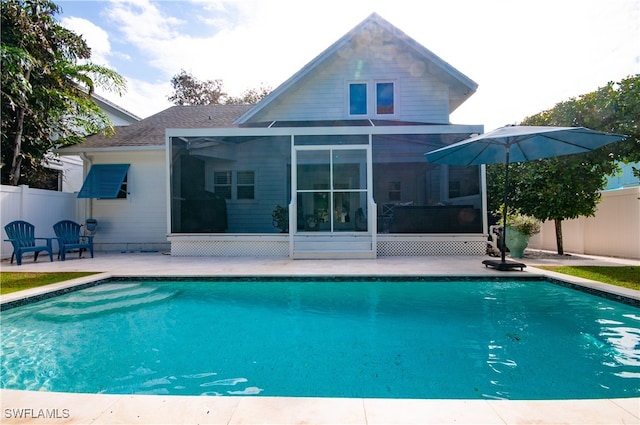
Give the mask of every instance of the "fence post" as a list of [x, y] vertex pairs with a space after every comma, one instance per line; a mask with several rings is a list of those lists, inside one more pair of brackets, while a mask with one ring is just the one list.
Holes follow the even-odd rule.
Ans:
[[27, 198], [29, 194], [29, 186], [27, 185], [20, 185], [20, 207], [19, 214], [20, 212], [20, 217], [25, 217], [25, 214], [27, 207], [26, 208], [27, 202]]

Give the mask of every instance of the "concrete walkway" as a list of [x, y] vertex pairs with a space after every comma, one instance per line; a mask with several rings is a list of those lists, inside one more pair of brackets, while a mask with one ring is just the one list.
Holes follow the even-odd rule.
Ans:
[[[73, 253], [67, 255], [67, 260], [50, 262], [46, 256], [40, 256], [35, 264], [30, 257], [25, 258], [19, 267], [5, 259], [0, 264], [0, 271], [28, 271], [37, 272], [60, 271], [93, 271], [106, 272], [116, 275], [243, 275], [332, 275], [350, 274], [365, 275], [404, 275], [497, 275], [504, 276], [504, 272], [496, 271], [483, 265], [481, 261], [490, 257], [482, 256], [381, 257], [374, 259], [348, 260], [292, 260], [287, 258], [257, 257], [177, 257], [158, 252], [110, 253], [97, 252], [94, 259], [84, 257], [80, 259]], [[524, 273], [541, 273], [534, 267], [541, 265], [640, 265], [640, 260], [576, 255], [559, 256], [552, 253], [537, 251], [528, 251], [523, 259], [518, 260], [528, 265]], [[519, 271], [512, 271], [508, 274], [518, 275]]]
[[[198, 423], [223, 424], [451, 424], [456, 423], [481, 424], [556, 424], [560, 423], [583, 424], [640, 424], [640, 398], [592, 400], [532, 401], [480, 400], [407, 400], [263, 397], [204, 397], [77, 394], [0, 390], [2, 423], [127, 424], [159, 424]], [[541, 252], [529, 252], [523, 261], [528, 267], [523, 271], [500, 272], [484, 267], [481, 262], [486, 257], [389, 257], [372, 260], [293, 260], [278, 258], [242, 258], [174, 257], [160, 253], [98, 253], [94, 259], [69, 255], [66, 262], [50, 262], [43, 256], [35, 263], [28, 257], [20, 267], [5, 260], [0, 265], [2, 271], [89, 271], [104, 272], [101, 276], [217, 276], [280, 275], [285, 276], [330, 275], [526, 276], [544, 274], [640, 300], [640, 292], [543, 271], [536, 265], [640, 265], [640, 261], [575, 255], [561, 257]], [[87, 277], [73, 281], [2, 296], [1, 303], [84, 282]]]

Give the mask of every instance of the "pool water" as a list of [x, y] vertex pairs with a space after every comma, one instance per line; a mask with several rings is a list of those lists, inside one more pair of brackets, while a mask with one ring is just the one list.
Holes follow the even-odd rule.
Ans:
[[467, 399], [552, 399], [640, 397], [640, 308], [541, 280], [381, 281], [255, 281], [246, 279], [221, 281], [134, 281], [106, 283], [39, 302], [7, 310], [1, 313], [1, 387], [11, 389], [120, 394], [231, 395]]

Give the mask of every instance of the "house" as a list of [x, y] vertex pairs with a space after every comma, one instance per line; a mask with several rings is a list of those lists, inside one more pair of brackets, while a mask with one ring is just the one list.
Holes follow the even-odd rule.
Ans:
[[[46, 167], [56, 171], [58, 176], [57, 190], [64, 192], [78, 192], [82, 186], [83, 180], [83, 162], [81, 157], [76, 155], [67, 155], [58, 157], [52, 157], [49, 161]], [[125, 126], [140, 120], [140, 118], [132, 113], [102, 97], [94, 93], [91, 96], [94, 101], [109, 118], [114, 126]]]
[[[175, 106], [126, 127], [118, 127], [115, 136], [94, 135], [84, 143], [62, 150], [62, 155], [81, 155], [85, 160], [86, 180], [78, 196], [85, 204], [85, 215], [99, 220], [95, 243], [102, 250], [170, 250], [172, 255], [205, 256], [277, 256], [295, 258], [370, 258], [394, 255], [484, 255], [487, 233], [484, 168], [427, 164], [424, 153], [483, 132], [483, 125], [451, 125], [448, 116], [476, 91], [477, 84], [374, 12], [256, 105]], [[272, 215], [277, 206], [288, 208], [288, 227], [278, 228]]]
[[606, 191], [610, 190], [614, 190], [631, 187], [636, 187], [640, 186], [640, 180], [634, 173], [634, 169], [640, 169], [640, 162], [626, 163], [628, 164], [620, 163], [619, 162], [620, 170], [621, 171], [612, 176], [607, 176], [607, 184], [604, 190]]

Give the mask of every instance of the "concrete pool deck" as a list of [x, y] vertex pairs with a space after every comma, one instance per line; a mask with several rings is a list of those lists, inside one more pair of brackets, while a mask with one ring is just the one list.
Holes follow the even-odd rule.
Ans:
[[[95, 424], [161, 424], [194, 423], [227, 424], [297, 424], [302, 423], [325, 424], [450, 424], [457, 423], [480, 424], [556, 424], [560, 423], [583, 424], [640, 424], [640, 398], [619, 399], [510, 401], [504, 400], [427, 400], [257, 397], [235, 397], [116, 395], [57, 393], [10, 390], [0, 390], [0, 422], [10, 424], [26, 423]], [[538, 269], [535, 265], [640, 265], [638, 260], [573, 255], [561, 257], [539, 252], [528, 252], [523, 261], [528, 267], [523, 271], [501, 272], [485, 267], [480, 262], [488, 257], [385, 257], [372, 260], [294, 260], [279, 258], [242, 258], [174, 257], [160, 253], [98, 253], [94, 259], [69, 255], [66, 262], [49, 262], [45, 255], [35, 263], [28, 257], [20, 267], [5, 260], [0, 265], [2, 271], [44, 272], [59, 271], [93, 271], [105, 273], [100, 277], [117, 276], [259, 276], [352, 275], [517, 276], [546, 275], [640, 300], [640, 291], [628, 290], [582, 279], [576, 279]], [[2, 303], [85, 282], [87, 277], [68, 282], [7, 295], [0, 297]]]

